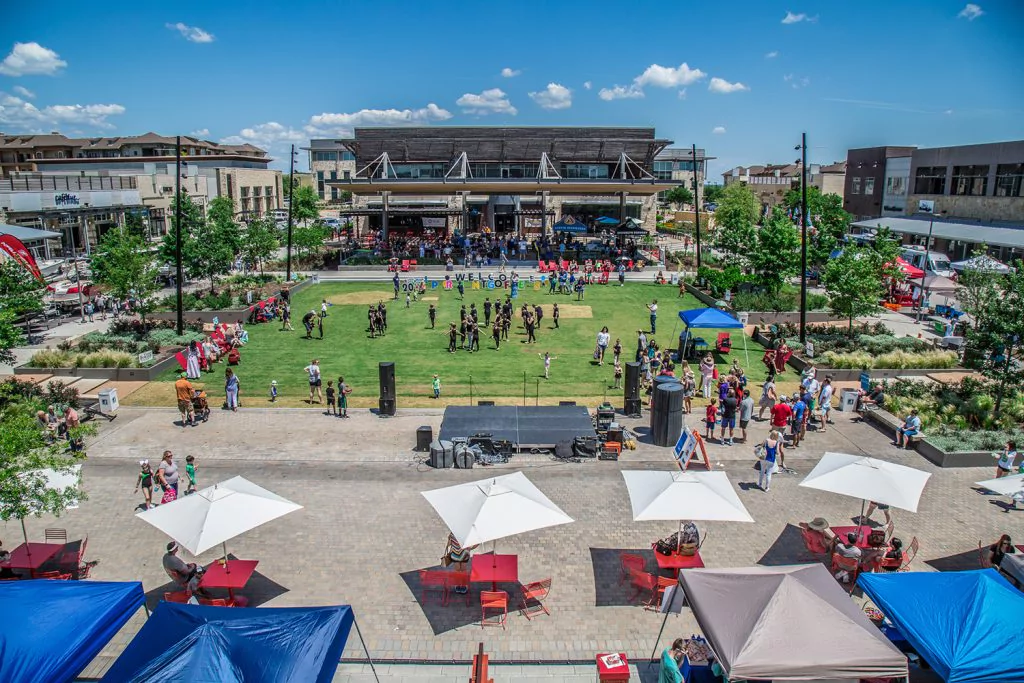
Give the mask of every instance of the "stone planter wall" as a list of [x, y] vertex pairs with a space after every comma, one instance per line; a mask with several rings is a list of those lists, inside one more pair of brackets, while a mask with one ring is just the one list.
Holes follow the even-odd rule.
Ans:
[[[195, 311], [184, 311], [184, 321], [193, 321], [198, 320], [204, 323], [212, 323], [215, 316], [221, 323], [232, 324], [236, 322], [245, 323], [248, 317], [248, 308]], [[152, 319], [167, 320], [173, 321], [177, 319], [176, 311], [160, 311], [151, 313], [147, 317]], [[312, 278], [308, 278], [298, 283], [293, 284], [288, 288], [291, 295], [293, 296], [314, 283]]]
[[24, 365], [14, 368], [14, 375], [21, 375], [29, 374], [42, 375], [50, 374], [57, 378], [77, 378], [102, 379], [112, 381], [152, 381], [173, 367], [178, 367], [178, 362], [174, 355], [179, 349], [175, 348], [171, 354], [146, 368], [41, 368]]
[[919, 453], [934, 464], [944, 468], [983, 467], [992, 468], [994, 462], [990, 451], [979, 452], [975, 451], [963, 452], [945, 452], [927, 441], [927, 437], [916, 444], [916, 448]]

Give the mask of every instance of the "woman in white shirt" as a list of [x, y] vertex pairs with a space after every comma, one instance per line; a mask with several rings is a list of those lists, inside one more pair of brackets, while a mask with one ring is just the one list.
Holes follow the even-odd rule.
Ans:
[[1010, 474], [1014, 466], [1017, 455], [1015, 441], [1012, 440], [1007, 442], [1002, 453], [999, 454], [996, 469], [996, 478], [1001, 478]]
[[597, 350], [599, 365], [603, 365], [606, 350], [610, 341], [610, 335], [608, 326], [604, 326], [598, 334], [596, 338]]

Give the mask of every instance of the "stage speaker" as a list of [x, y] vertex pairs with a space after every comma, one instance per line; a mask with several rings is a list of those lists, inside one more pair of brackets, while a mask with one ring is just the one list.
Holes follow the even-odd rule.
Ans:
[[624, 405], [624, 414], [632, 416], [637, 416], [641, 414], [642, 404], [640, 396], [640, 364], [636, 362], [627, 362], [625, 366]]
[[380, 414], [394, 416], [396, 412], [395, 371], [395, 366], [394, 362], [379, 362], [379, 388], [380, 392], [379, 401], [379, 410]]
[[652, 439], [655, 445], [664, 447], [674, 445], [681, 432], [683, 423], [683, 392], [682, 385], [678, 383], [662, 383], [655, 386], [652, 397], [652, 408], [651, 431]]

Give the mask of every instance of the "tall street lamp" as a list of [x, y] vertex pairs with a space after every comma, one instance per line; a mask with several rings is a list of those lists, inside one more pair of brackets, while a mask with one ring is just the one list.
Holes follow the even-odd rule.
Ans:
[[176, 137], [176, 181], [175, 204], [175, 250], [176, 272], [176, 308], [177, 312], [176, 325], [177, 335], [182, 336], [184, 331], [183, 310], [183, 297], [182, 228], [181, 185], [181, 135]]
[[287, 226], [286, 269], [286, 282], [290, 283], [292, 279], [292, 270], [291, 266], [292, 256], [293, 211], [294, 201], [295, 179], [294, 175], [295, 157], [296, 153], [294, 143], [291, 147], [289, 181], [289, 197]]
[[698, 169], [695, 143], [692, 143], [691, 157], [693, 165], [693, 188], [695, 215], [695, 235], [696, 263], [698, 271], [701, 266], [700, 216], [699, 215], [701, 207], [699, 197]]
[[802, 151], [801, 162], [801, 277], [800, 302], [800, 345], [806, 345], [807, 280], [807, 235], [808, 219], [807, 196], [807, 146], [806, 133], [802, 133], [801, 144], [795, 148]]
[[[921, 268], [922, 272], [919, 299], [916, 319], [919, 323], [922, 318], [925, 300], [925, 280], [927, 273], [929, 262], [929, 256], [932, 240], [934, 221], [936, 214], [934, 210], [934, 205], [931, 205], [928, 213], [930, 217], [928, 233], [925, 246], [925, 253]], [[922, 203], [919, 208], [924, 204]]]

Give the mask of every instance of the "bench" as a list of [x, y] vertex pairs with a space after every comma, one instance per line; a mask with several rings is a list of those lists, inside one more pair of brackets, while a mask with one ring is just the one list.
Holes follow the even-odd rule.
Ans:
[[[870, 422], [881, 430], [891, 435], [895, 435], [896, 430], [901, 426], [902, 420], [887, 411], [877, 408], [865, 410], [862, 414], [863, 421]], [[912, 443], [916, 443], [923, 440], [923, 433], [918, 434], [907, 438]]]

